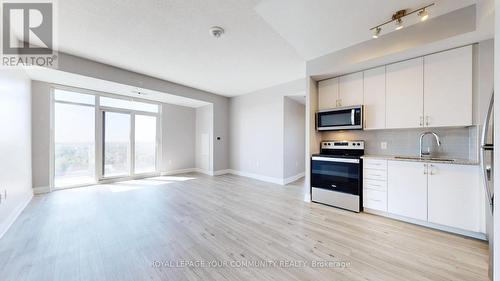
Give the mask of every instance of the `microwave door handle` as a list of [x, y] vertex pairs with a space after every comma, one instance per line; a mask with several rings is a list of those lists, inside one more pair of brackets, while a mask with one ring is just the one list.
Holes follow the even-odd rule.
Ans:
[[355, 123], [355, 109], [351, 109], [351, 125], [353, 125], [354, 127]]

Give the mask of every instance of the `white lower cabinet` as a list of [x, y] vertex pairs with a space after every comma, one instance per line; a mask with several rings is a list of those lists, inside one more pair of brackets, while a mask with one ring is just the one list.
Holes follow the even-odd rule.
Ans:
[[427, 220], [427, 167], [425, 163], [418, 162], [388, 161], [388, 212], [397, 215], [420, 220]]
[[[389, 160], [387, 166], [387, 214], [417, 220], [412, 222], [422, 221], [422, 224], [464, 234], [472, 232], [477, 233], [485, 233], [485, 197], [480, 181], [479, 166], [467, 165], [396, 161]], [[378, 199], [375, 190], [368, 190], [368, 197]], [[377, 206], [376, 201], [364, 203]]]
[[428, 191], [428, 221], [434, 223], [467, 230], [477, 232], [481, 232], [483, 228], [481, 221], [484, 206], [483, 202], [484, 198], [479, 182], [479, 172], [477, 166], [473, 166], [442, 164], [429, 164]]

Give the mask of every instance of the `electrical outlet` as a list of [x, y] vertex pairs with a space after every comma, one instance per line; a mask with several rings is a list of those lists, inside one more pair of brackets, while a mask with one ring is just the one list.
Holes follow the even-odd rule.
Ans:
[[380, 143], [381, 147], [382, 150], [386, 150], [387, 148], [387, 142], [382, 142]]

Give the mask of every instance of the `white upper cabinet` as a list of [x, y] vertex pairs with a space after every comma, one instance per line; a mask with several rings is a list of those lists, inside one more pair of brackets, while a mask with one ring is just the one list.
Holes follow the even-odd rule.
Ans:
[[416, 162], [388, 161], [387, 178], [387, 196], [388, 212], [397, 215], [420, 220], [427, 220], [427, 164]]
[[326, 109], [334, 108], [338, 106], [339, 94], [339, 78], [333, 78], [331, 79], [323, 80], [318, 83], [318, 106], [319, 110]]
[[473, 47], [469, 46], [454, 49], [392, 64], [364, 71], [325, 80], [318, 83], [319, 93], [318, 101], [320, 110], [346, 106], [364, 105], [364, 129], [388, 129], [430, 127], [460, 127], [472, 125], [473, 113]]
[[339, 77], [339, 106], [348, 106], [359, 105], [363, 104], [363, 72], [358, 72], [347, 75]]
[[452, 126], [467, 126], [472, 125], [472, 45], [426, 56], [424, 58], [424, 106], [425, 126], [429, 127]]
[[429, 164], [428, 191], [428, 218], [429, 222], [435, 223], [476, 232], [484, 232], [484, 224], [485, 218], [481, 215], [485, 213], [484, 196], [480, 184], [478, 166], [473, 166], [442, 164]]
[[364, 71], [364, 107], [365, 129], [384, 129], [386, 125], [386, 79], [385, 66], [380, 67]]
[[386, 68], [386, 128], [413, 128], [422, 126], [423, 120], [423, 58], [417, 58], [385, 66]]

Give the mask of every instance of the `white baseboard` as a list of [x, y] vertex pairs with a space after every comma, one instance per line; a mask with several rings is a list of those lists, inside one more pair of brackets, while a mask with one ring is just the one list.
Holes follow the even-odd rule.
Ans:
[[162, 172], [161, 175], [164, 176], [180, 174], [186, 173], [197, 172], [197, 169], [195, 168], [188, 168], [186, 169], [172, 170], [170, 171]]
[[48, 193], [50, 192], [50, 187], [48, 186], [41, 186], [39, 187], [34, 187], [33, 189], [33, 193], [36, 195]]
[[213, 176], [213, 172], [211, 171], [206, 170], [199, 168], [195, 168], [195, 172], [201, 173], [206, 175]]
[[260, 175], [258, 174], [251, 173], [240, 171], [230, 169], [229, 171], [231, 171], [229, 173], [236, 175], [250, 178], [262, 181], [283, 185], [284, 183], [283, 179]]
[[231, 170], [229, 169], [224, 169], [226, 170], [221, 170], [215, 171], [211, 174], [213, 174], [213, 176], [217, 176], [231, 173]]
[[298, 174], [284, 179], [284, 185], [291, 183], [305, 176], [305, 172], [303, 172]]
[[30, 192], [24, 200], [24, 201], [20, 203], [18, 207], [14, 209], [12, 213], [8, 215], [4, 222], [0, 224], [0, 240], [3, 236], [8, 230], [16, 220], [29, 203], [33, 197], [33, 192]]

